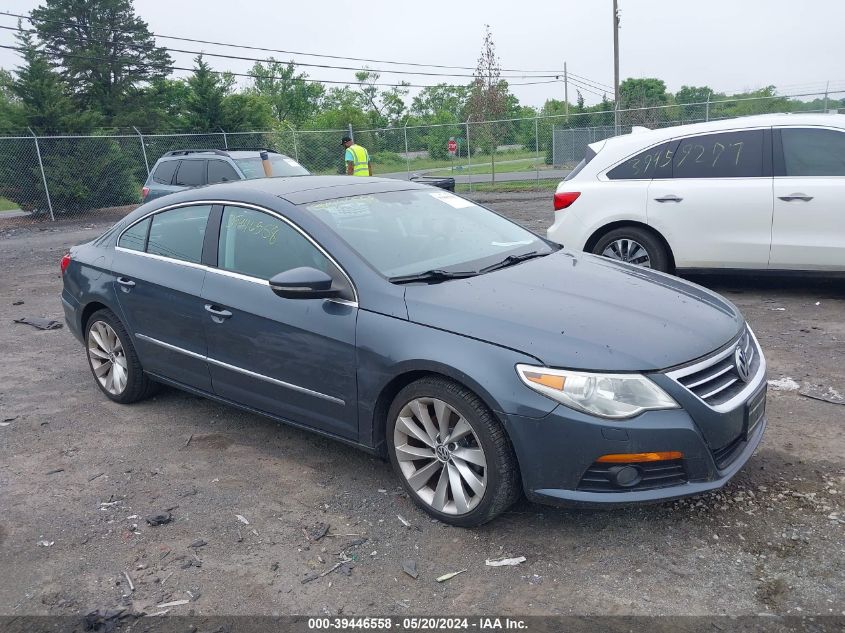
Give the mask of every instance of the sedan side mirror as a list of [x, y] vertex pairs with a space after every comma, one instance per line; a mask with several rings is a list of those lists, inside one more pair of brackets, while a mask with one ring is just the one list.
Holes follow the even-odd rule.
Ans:
[[323, 299], [340, 297], [341, 291], [333, 286], [333, 278], [325, 272], [309, 267], [299, 267], [275, 275], [269, 282], [272, 291], [279, 296], [288, 299]]

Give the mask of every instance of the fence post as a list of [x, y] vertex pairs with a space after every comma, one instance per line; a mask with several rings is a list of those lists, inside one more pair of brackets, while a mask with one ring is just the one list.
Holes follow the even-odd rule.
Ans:
[[824, 98], [824, 113], [827, 113], [828, 109], [828, 103], [829, 83], [829, 79], [826, 84], [826, 86]]
[[712, 90], [708, 92], [708, 93], [706, 105], [705, 116], [705, 121], [709, 121], [710, 102], [712, 93]]
[[217, 128], [219, 129], [223, 136], [224, 142], [224, 147], [227, 151], [229, 149], [228, 147], [228, 143], [227, 136], [225, 130], [222, 129], [222, 127]]
[[293, 139], [294, 153], [296, 161], [299, 162], [298, 149], [296, 139], [296, 131], [294, 127], [287, 121], [284, 123], [290, 128], [292, 135]]
[[404, 135], [404, 139], [406, 162], [408, 178], [410, 181], [410, 163], [409, 148], [407, 132], [407, 119], [403, 127]]
[[552, 123], [551, 134], [552, 132], [552, 165], [554, 168], [557, 164], [556, 161], [557, 157], [556, 138], [556, 127], [554, 123]]
[[539, 169], [540, 154], [539, 145], [539, 134], [538, 117], [535, 116], [535, 137], [536, 159], [536, 163], [535, 163], [537, 179], [538, 187], [539, 185], [540, 178]]
[[51, 219], [51, 221], [55, 221], [55, 218], [51, 200], [47, 183], [46, 177], [39, 146], [38, 139], [32, 129], [28, 127], [27, 129], [34, 138], [38, 161], [41, 173], [49, 210]]
[[469, 187], [469, 191], [472, 192], [472, 176], [471, 172], [472, 166], [471, 157], [470, 130], [469, 121], [467, 121], [466, 124], [467, 149], [468, 181]]
[[354, 144], [354, 135], [353, 128], [351, 123], [349, 123], [348, 126], [348, 133], [350, 138], [353, 142]]
[[147, 155], [146, 153], [144, 140], [143, 136], [137, 127], [133, 126], [133, 128], [139, 137], [144, 160], [146, 170], [149, 177], [150, 171]]

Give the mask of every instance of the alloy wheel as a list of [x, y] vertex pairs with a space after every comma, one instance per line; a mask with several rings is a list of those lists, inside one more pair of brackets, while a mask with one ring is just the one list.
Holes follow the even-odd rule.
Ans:
[[88, 333], [87, 350], [93, 372], [100, 385], [109, 393], [113, 395], [120, 395], [126, 387], [128, 376], [128, 366], [122, 343], [112, 327], [104, 321], [96, 321], [91, 326]]
[[468, 420], [447, 403], [435, 398], [416, 398], [405, 405], [399, 413], [394, 430], [393, 439], [396, 456], [400, 469], [407, 482], [423, 502], [438, 512], [453, 515], [462, 515], [471, 512], [481, 501], [487, 487], [487, 461], [477, 435]]
[[647, 250], [638, 242], [634, 240], [625, 238], [620, 238], [609, 243], [602, 252], [603, 256], [609, 258], [644, 267], [651, 268], [651, 258]]

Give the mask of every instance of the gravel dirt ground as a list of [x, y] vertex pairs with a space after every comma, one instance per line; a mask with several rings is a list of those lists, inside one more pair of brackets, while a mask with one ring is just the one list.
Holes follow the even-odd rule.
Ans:
[[[698, 279], [739, 304], [760, 339], [770, 365], [769, 427], [761, 447], [742, 472], [722, 491], [677, 502], [608, 511], [561, 510], [520, 502], [505, 515], [480, 529], [463, 530], [432, 522], [405, 497], [387, 463], [346, 446], [219, 404], [166, 388], [153, 399], [129, 407], [111, 403], [96, 389], [80, 345], [67, 330], [41, 331], [11, 321], [24, 315], [61, 319], [59, 259], [69, 246], [95, 237], [106, 222], [0, 229], [0, 558], [0, 615], [73, 614], [120, 606], [155, 614], [163, 603], [190, 600], [169, 608], [171, 614], [539, 614], [845, 614], [845, 405], [845, 320], [845, 283], [724, 278]], [[551, 221], [549, 193], [485, 195], [484, 202], [527, 226], [542, 231]], [[525, 556], [519, 566], [488, 568], [484, 559]], [[144, 519], [167, 511], [171, 522], [153, 527]], [[418, 579], [402, 572], [404, 561], [415, 560]], [[459, 570], [467, 571], [441, 584], [435, 578]]]

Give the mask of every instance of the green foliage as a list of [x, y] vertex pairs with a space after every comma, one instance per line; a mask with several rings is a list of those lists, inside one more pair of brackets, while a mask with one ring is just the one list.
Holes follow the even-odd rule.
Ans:
[[320, 101], [324, 94], [323, 84], [306, 81], [307, 75], [303, 73], [296, 74], [293, 61], [285, 65], [271, 58], [266, 65], [258, 61], [249, 72], [254, 77], [254, 86], [251, 91], [267, 99], [271, 106], [273, 117], [280, 122], [285, 121], [297, 127], [314, 115], [319, 109]]
[[35, 43], [30, 33], [25, 31], [18, 34], [17, 38], [22, 51], [23, 65], [17, 68], [15, 78], [9, 81], [8, 89], [20, 102], [22, 114], [19, 118], [22, 127], [28, 127], [40, 134], [61, 133], [69, 130], [79, 131], [83, 119], [76, 116], [76, 111], [66, 91], [66, 85], [52, 67], [47, 58]]
[[445, 84], [438, 85], [422, 89], [412, 100], [411, 113], [419, 119], [419, 123], [430, 123], [448, 118], [450, 122], [463, 122], [467, 119], [466, 110], [470, 92], [470, 86], [457, 86]]
[[187, 80], [188, 92], [186, 102], [186, 123], [190, 129], [198, 131], [216, 131], [220, 129], [224, 121], [224, 101], [229, 94], [234, 83], [233, 78], [214, 72], [200, 54], [195, 60], [194, 72]]
[[[41, 150], [54, 210], [59, 214], [139, 203], [141, 182], [139, 175], [147, 175], [139, 157], [125, 151], [116, 141], [106, 138], [86, 137], [72, 140], [73, 143], [41, 140]], [[48, 210], [44, 193], [41, 173], [34, 155], [34, 148], [22, 146], [20, 142], [5, 142], [0, 145], [0, 196], [7, 198], [24, 210], [46, 214]]]
[[146, 23], [136, 16], [132, 0], [45, 0], [44, 4], [31, 12], [40, 40], [51, 57], [57, 58], [64, 78], [82, 107], [92, 109], [101, 114], [109, 121], [126, 107], [126, 98], [132, 89], [168, 75], [171, 60], [165, 49], [157, 47]]

